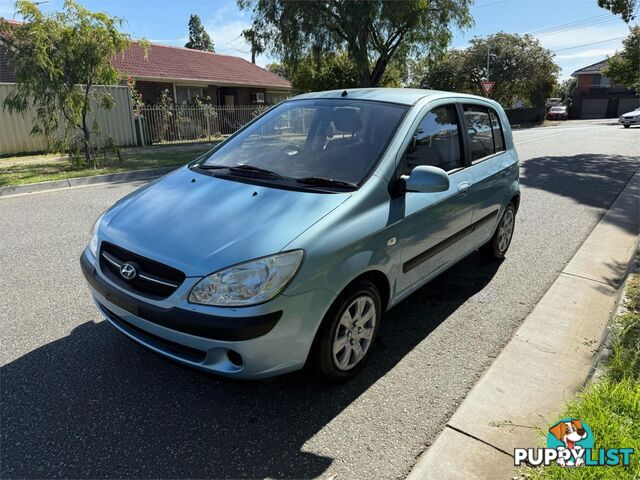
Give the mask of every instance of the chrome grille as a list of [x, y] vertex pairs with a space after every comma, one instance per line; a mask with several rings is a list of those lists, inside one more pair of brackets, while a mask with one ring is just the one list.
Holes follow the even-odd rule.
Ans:
[[[181, 285], [185, 278], [184, 274], [178, 270], [155, 261], [144, 257], [107, 242], [103, 242], [100, 254], [100, 264], [102, 272], [112, 281], [124, 289], [150, 298], [159, 299], [167, 298]], [[123, 267], [128, 265], [127, 271], [123, 271]], [[130, 279], [127, 274], [131, 274]]]

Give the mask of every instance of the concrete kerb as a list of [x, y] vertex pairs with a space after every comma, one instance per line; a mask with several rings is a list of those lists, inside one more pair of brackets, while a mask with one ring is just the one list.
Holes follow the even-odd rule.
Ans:
[[618, 300], [619, 290], [632, 263], [640, 232], [640, 172], [636, 172], [583, 244], [504, 349], [470, 392], [431, 447], [421, 456], [407, 478], [411, 480], [424, 479], [510, 479], [514, 477], [513, 448], [537, 447], [539, 440], [538, 431], [546, 428], [555, 421], [563, 406], [584, 384], [586, 378], [591, 374], [598, 353], [593, 344], [604, 341], [607, 324]]
[[159, 168], [91, 176], [65, 179], [22, 185], [4, 187], [0, 188], [0, 197], [4, 197], [52, 190], [97, 184], [114, 183], [138, 180], [148, 180], [159, 177], [179, 168], [179, 166]]

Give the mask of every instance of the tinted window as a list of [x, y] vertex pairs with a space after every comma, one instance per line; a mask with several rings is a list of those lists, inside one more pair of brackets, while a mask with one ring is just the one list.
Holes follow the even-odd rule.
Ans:
[[472, 161], [474, 161], [493, 154], [494, 150], [492, 127], [487, 108], [474, 106], [465, 105], [464, 108], [465, 119], [468, 131]]
[[493, 133], [494, 145], [494, 149], [496, 153], [505, 150], [504, 137], [499, 118], [494, 110], [489, 109], [489, 111]]
[[504, 136], [499, 118], [496, 112], [490, 108], [472, 105], [464, 105], [465, 118], [470, 142], [471, 155], [472, 161], [476, 161], [493, 154], [505, 150]]
[[[216, 149], [204, 163], [204, 167], [234, 167], [240, 165], [252, 166], [269, 170], [285, 177], [284, 182], [309, 177], [320, 177], [358, 184], [375, 165], [407, 110], [406, 106], [369, 101], [342, 99], [304, 100], [283, 102], [252, 123], [245, 129]], [[226, 117], [220, 117], [219, 121], [231, 121]]]
[[463, 166], [460, 144], [460, 138], [458, 122], [455, 106], [450, 105], [436, 108], [427, 113], [414, 133], [412, 141], [406, 151], [400, 173], [404, 175], [409, 174], [416, 166], [425, 165], [439, 167], [446, 171], [450, 171]]

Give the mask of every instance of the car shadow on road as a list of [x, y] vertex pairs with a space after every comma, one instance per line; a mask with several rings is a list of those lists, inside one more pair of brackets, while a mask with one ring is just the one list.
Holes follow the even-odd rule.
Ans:
[[4, 366], [0, 372], [2, 380], [2, 478], [205, 478], [306, 478], [319, 476], [331, 465], [333, 458], [320, 456], [303, 449], [305, 443], [330, 422], [392, 368], [466, 301], [489, 283], [500, 266], [500, 262], [486, 263], [476, 252], [431, 282], [386, 314], [379, 340], [365, 369], [352, 382], [339, 386], [326, 386], [300, 372], [265, 381], [244, 382], [221, 379], [179, 366], [155, 355], [127, 340], [104, 321], [88, 321], [76, 328], [67, 336], [37, 349]]
[[[610, 207], [634, 174], [640, 167], [640, 156], [611, 155], [607, 154], [579, 154], [571, 156], [548, 156], [529, 159], [521, 164], [521, 184], [533, 188], [544, 190], [562, 196], [571, 198], [580, 203], [598, 208], [605, 209]], [[617, 218], [613, 214], [611, 221], [625, 228], [632, 228], [626, 218]]]

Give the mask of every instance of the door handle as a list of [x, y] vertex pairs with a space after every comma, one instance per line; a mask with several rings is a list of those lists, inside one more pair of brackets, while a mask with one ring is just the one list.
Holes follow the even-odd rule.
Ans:
[[502, 175], [506, 175], [505, 176], [509, 174], [511, 165], [507, 163], [504, 163], [502, 166]]
[[471, 182], [467, 181], [463, 181], [465, 182], [460, 182], [458, 185], [458, 196], [462, 198], [463, 198], [467, 197], [467, 193], [466, 190], [471, 186]]

